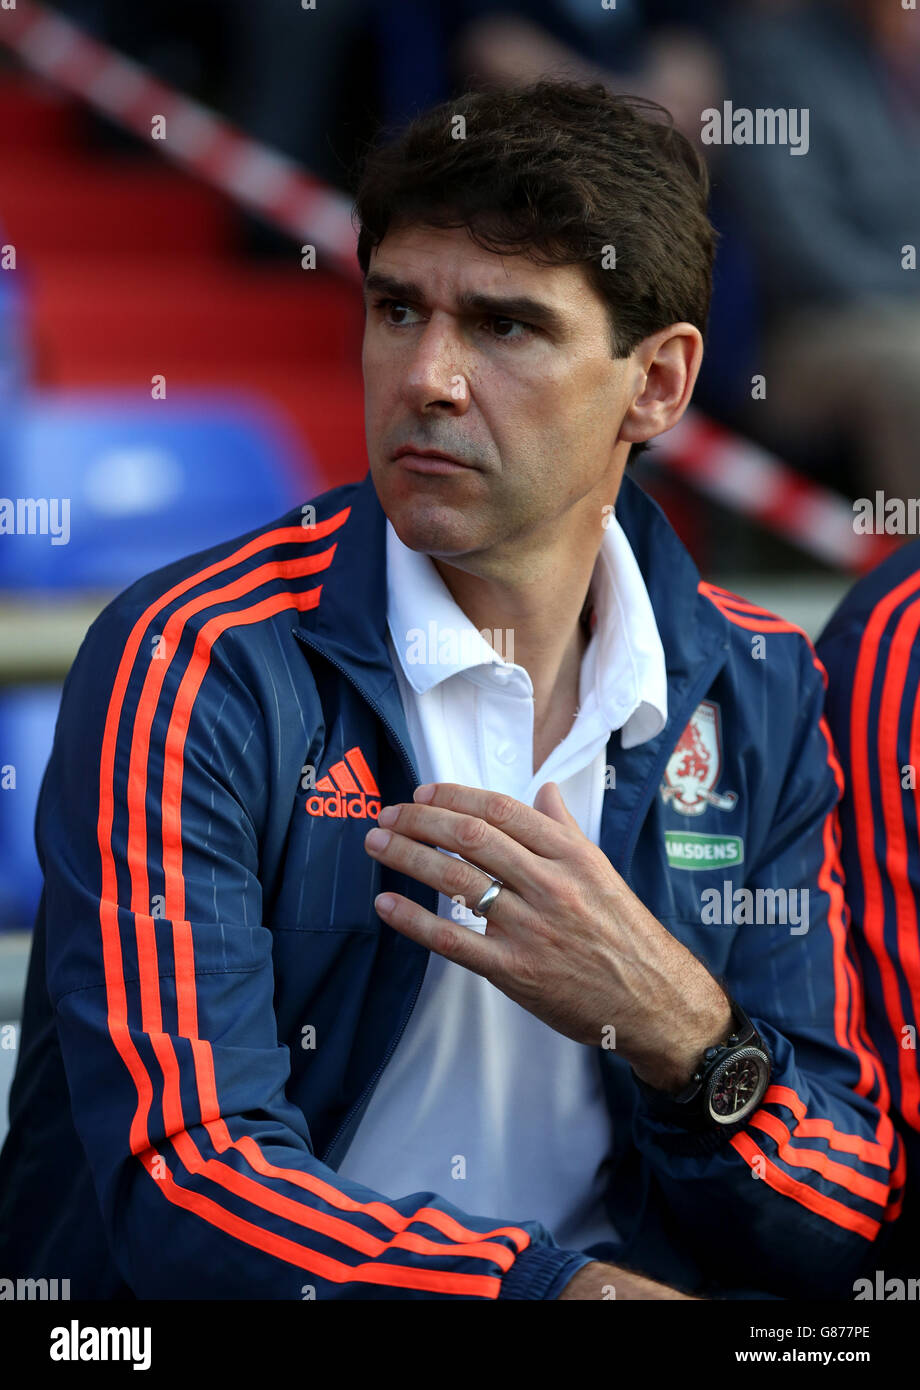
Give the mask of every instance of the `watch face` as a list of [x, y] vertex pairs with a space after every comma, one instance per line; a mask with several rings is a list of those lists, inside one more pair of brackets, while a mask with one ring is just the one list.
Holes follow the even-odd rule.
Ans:
[[708, 1087], [708, 1107], [711, 1118], [718, 1124], [734, 1124], [747, 1117], [756, 1108], [767, 1088], [769, 1073], [769, 1060], [761, 1049], [753, 1046], [740, 1049], [727, 1058], [712, 1074]]

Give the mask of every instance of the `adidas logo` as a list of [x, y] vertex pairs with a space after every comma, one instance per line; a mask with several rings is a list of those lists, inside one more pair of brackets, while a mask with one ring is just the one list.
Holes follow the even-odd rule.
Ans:
[[361, 750], [356, 745], [345, 752], [343, 759], [332, 765], [327, 774], [317, 782], [314, 792], [306, 799], [305, 808], [309, 815], [336, 818], [377, 818], [381, 808], [380, 791]]

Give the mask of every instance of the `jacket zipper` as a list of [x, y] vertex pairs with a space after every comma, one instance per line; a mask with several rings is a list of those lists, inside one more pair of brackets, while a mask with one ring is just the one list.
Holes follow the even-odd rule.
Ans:
[[[427, 954], [424, 965], [412, 998], [386, 1053], [377, 1070], [351, 1108], [321, 1156], [321, 1161], [325, 1161], [328, 1155], [332, 1153], [340, 1138], [364, 1103], [369, 1099], [405, 1030], [418, 998], [427, 968]], [[388, 731], [401, 756], [414, 788], [421, 785], [410, 755], [392, 725], [378, 705], [370, 699], [342, 664], [308, 640], [305, 636], [295, 629], [295, 635], [341, 672], [361, 697], [373, 710]]]

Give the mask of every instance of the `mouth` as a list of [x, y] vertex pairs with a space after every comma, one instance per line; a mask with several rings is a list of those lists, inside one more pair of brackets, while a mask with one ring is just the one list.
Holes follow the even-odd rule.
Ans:
[[471, 470], [475, 466], [436, 450], [416, 450], [409, 446], [401, 446], [392, 456], [391, 461], [398, 463], [408, 471], [432, 475], [445, 474]]

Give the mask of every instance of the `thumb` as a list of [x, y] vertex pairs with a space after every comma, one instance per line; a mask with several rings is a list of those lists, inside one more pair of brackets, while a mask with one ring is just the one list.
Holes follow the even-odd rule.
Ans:
[[534, 800], [534, 808], [562, 825], [578, 828], [578, 823], [566, 806], [561, 792], [557, 784], [551, 781], [543, 784], [539, 789]]

